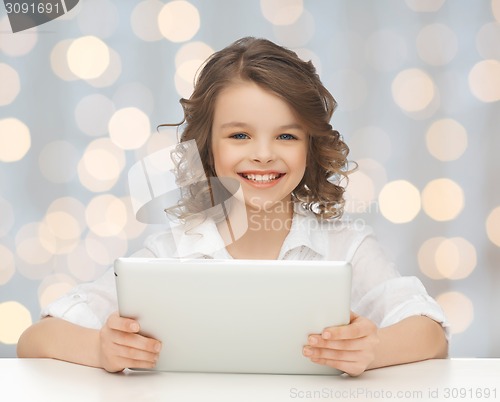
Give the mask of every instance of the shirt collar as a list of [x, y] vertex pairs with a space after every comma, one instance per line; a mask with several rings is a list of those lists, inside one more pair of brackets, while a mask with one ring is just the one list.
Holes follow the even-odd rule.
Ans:
[[[224, 241], [221, 236], [213, 219], [207, 219], [192, 229], [186, 232], [185, 228], [181, 226], [173, 229], [172, 232], [176, 245], [177, 257], [182, 258], [194, 258], [198, 257], [221, 258], [232, 258], [225, 248]], [[281, 248], [278, 259], [283, 259], [287, 253], [293, 249], [303, 247], [307, 247], [324, 258], [327, 256], [327, 238], [322, 224], [312, 212], [304, 210], [296, 204], [290, 232], [288, 234]]]
[[325, 231], [322, 230], [323, 225], [312, 212], [304, 210], [297, 205], [296, 204], [291, 229], [282, 246], [278, 259], [283, 259], [286, 254], [293, 249], [303, 247], [307, 247], [324, 258], [327, 256], [327, 241]]

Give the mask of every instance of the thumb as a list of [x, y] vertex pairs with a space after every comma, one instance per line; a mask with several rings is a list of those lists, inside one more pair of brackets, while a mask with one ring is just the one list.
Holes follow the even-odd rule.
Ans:
[[355, 319], [359, 317], [360, 316], [351, 310], [350, 315], [350, 322], [352, 323]]

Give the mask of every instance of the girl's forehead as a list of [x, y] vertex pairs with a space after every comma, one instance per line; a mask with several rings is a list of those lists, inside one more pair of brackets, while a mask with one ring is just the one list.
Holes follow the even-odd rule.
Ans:
[[[241, 81], [232, 83], [221, 90], [216, 99], [215, 108], [221, 110], [226, 110], [231, 109], [245, 111], [247, 109], [241, 109], [240, 106], [248, 106], [262, 109], [266, 106], [271, 106], [274, 108], [279, 108], [287, 111], [292, 109], [286, 100], [278, 94], [262, 86], [250, 81]], [[224, 108], [218, 107], [219, 106], [224, 106]]]

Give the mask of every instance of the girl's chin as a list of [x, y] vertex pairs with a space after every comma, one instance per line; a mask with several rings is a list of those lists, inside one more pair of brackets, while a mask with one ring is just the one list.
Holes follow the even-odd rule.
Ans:
[[245, 198], [245, 204], [250, 211], [261, 212], [272, 212], [276, 213], [289, 211], [290, 207], [291, 198], [287, 197], [284, 199], [273, 199], [257, 197], [253, 197], [249, 198]]

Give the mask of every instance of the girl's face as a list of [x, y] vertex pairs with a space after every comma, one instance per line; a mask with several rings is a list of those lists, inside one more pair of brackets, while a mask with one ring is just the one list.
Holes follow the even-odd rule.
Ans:
[[299, 121], [288, 104], [276, 95], [263, 89], [254, 83], [240, 82], [227, 87], [218, 95], [215, 105], [212, 133], [212, 150], [217, 177], [235, 179], [240, 182], [247, 206], [258, 208], [270, 208], [280, 201], [290, 201], [292, 192], [300, 182], [304, 175], [308, 149], [308, 135], [306, 129]]

